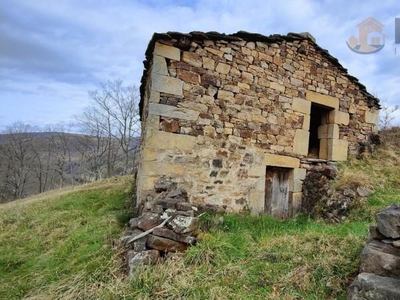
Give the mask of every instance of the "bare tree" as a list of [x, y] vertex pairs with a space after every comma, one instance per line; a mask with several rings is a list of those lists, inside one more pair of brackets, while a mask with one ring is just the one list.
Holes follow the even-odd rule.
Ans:
[[15, 198], [20, 198], [25, 196], [27, 184], [32, 174], [32, 165], [36, 157], [36, 153], [33, 150], [33, 143], [34, 135], [37, 129], [27, 124], [21, 122], [17, 122], [7, 127], [4, 131], [4, 139], [0, 146], [1, 153], [6, 165], [7, 175], [6, 173], [5, 189], [9, 191], [13, 196]]
[[386, 103], [384, 101], [381, 107], [379, 121], [379, 128], [380, 130], [384, 130], [392, 127], [393, 126], [393, 122], [395, 118], [394, 113], [399, 110], [399, 105], [391, 106]]
[[[121, 80], [115, 80], [100, 84], [100, 90], [90, 91], [89, 95], [93, 102], [82, 115], [76, 117], [77, 121], [89, 130], [89, 134], [96, 136], [99, 142], [101, 137], [106, 141], [106, 146], [103, 153], [106, 155], [107, 177], [113, 176], [115, 172], [115, 163], [120, 152], [123, 157], [122, 169], [124, 174], [129, 173], [132, 168], [133, 162], [133, 158], [132, 151], [135, 145], [135, 138], [140, 134], [140, 124], [138, 107], [139, 95], [138, 90], [134, 85], [124, 86]], [[114, 145], [117, 141], [118, 146]]]

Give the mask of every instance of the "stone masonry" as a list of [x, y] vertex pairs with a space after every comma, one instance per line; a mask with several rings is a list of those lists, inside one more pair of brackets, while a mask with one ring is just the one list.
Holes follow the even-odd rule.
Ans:
[[357, 155], [361, 144], [368, 143], [370, 136], [377, 132], [379, 100], [367, 92], [364, 86], [355, 78], [349, 75], [336, 59], [318, 45], [309, 33], [266, 36], [244, 32], [228, 35], [211, 32], [207, 33], [195, 32], [188, 34], [170, 32], [165, 34], [154, 34], [148, 46], [141, 88], [142, 142], [137, 181], [138, 204], [142, 205], [154, 196], [151, 191], [156, 180], [162, 176], [170, 176], [177, 185], [187, 190], [190, 203], [216, 205], [231, 211], [249, 209], [255, 214], [265, 212], [281, 217], [289, 217], [298, 213], [301, 206], [303, 181], [307, 172], [300, 162], [310, 158], [325, 161], [344, 161], [350, 155]]

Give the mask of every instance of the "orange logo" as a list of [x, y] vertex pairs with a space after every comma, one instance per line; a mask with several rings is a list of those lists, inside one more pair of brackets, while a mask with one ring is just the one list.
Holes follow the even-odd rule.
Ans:
[[359, 24], [357, 26], [359, 30], [358, 38], [354, 35], [350, 37], [348, 41], [346, 42], [349, 48], [354, 52], [360, 54], [370, 54], [375, 53], [379, 51], [384, 47], [385, 43], [385, 36], [383, 30], [384, 25], [379, 22], [375, 19], [371, 17], [369, 17]]

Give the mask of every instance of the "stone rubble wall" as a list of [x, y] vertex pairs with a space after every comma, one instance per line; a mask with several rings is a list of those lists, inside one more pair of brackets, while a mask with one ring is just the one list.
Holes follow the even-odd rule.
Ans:
[[348, 290], [347, 300], [400, 299], [400, 204], [394, 204], [378, 212], [376, 215], [377, 226], [370, 226], [370, 240], [361, 253], [360, 273], [350, 286]]
[[129, 228], [124, 234], [120, 241], [127, 249], [126, 259], [128, 268], [129, 275], [134, 274], [138, 267], [143, 265], [154, 264], [163, 260], [172, 253], [182, 253], [190, 246], [197, 242], [197, 235], [199, 232], [199, 216], [205, 212], [215, 212], [216, 207], [201, 205], [197, 206], [188, 202], [188, 196], [187, 191], [181, 188], [177, 187], [176, 183], [172, 182], [170, 177], [161, 177], [155, 183], [153, 187], [154, 193], [158, 196], [152, 201], [147, 201], [143, 206], [138, 217], [132, 218], [129, 222]]
[[308, 155], [309, 130], [311, 103], [320, 104], [332, 109], [318, 133], [324, 144], [322, 157], [331, 160], [346, 160], [348, 154], [356, 154], [361, 141], [368, 140], [369, 135], [377, 130], [378, 109], [369, 103], [357, 84], [352, 81], [318, 50], [309, 39], [268, 43], [249, 41], [208, 40], [182, 39], [157, 40], [150, 57], [144, 91], [142, 115], [142, 153], [138, 179], [138, 199], [143, 199], [151, 190], [153, 184], [159, 176], [170, 175], [183, 187], [190, 192], [192, 203], [204, 203], [217, 204], [231, 210], [251, 209], [255, 214], [264, 210], [265, 172], [266, 165], [293, 169], [290, 184], [291, 202], [301, 201], [301, 185], [306, 173], [300, 167], [300, 159]]

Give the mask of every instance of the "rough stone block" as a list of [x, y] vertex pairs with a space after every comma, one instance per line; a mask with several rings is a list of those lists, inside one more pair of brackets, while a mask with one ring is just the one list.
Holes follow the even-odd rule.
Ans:
[[167, 45], [156, 43], [155, 46], [154, 51], [153, 53], [160, 56], [171, 59], [179, 61], [180, 59], [180, 49]]
[[234, 96], [233, 92], [226, 91], [222, 90], [219, 90], [217, 95], [218, 99], [226, 100], [228, 101], [232, 101], [234, 100]]
[[223, 63], [218, 63], [218, 65], [216, 67], [216, 71], [222, 74], [228, 74], [231, 68], [231, 66], [227, 64]]
[[203, 62], [203, 68], [214, 71], [215, 67], [215, 60], [207, 57], [204, 57], [202, 58]]
[[381, 276], [369, 273], [360, 273], [348, 289], [347, 300], [364, 300], [389, 299], [393, 300], [400, 299], [400, 280]]
[[389, 244], [386, 244], [377, 240], [373, 240], [365, 246], [362, 252], [360, 257], [361, 259], [360, 272], [373, 273], [377, 275], [390, 277], [395, 278], [400, 278], [400, 249], [396, 248]]
[[336, 161], [343, 161], [347, 160], [348, 150], [348, 141], [337, 139], [328, 139], [328, 159]]
[[160, 258], [159, 251], [157, 250], [149, 250], [147, 251], [138, 252], [134, 251], [129, 251], [128, 254], [129, 276], [131, 276], [136, 271], [139, 266], [152, 264], [156, 263], [159, 259]]
[[336, 110], [331, 110], [328, 115], [328, 123], [332, 123], [344, 125], [348, 125], [349, 123], [349, 114], [347, 113]]
[[318, 93], [310, 91], [307, 91], [306, 95], [306, 99], [313, 102], [313, 103], [317, 103], [325, 106], [333, 108], [337, 110], [339, 109], [339, 99], [334, 97]]
[[309, 115], [311, 111], [311, 102], [307, 100], [296, 97], [294, 99], [293, 97], [292, 108], [293, 110], [299, 112]]
[[155, 91], [162, 92], [174, 95], [181, 96], [183, 95], [183, 81], [177, 78], [175, 78], [158, 74], [154, 74], [152, 77], [152, 89]]
[[202, 67], [203, 63], [203, 61], [201, 57], [196, 53], [192, 52], [184, 51], [182, 54], [182, 61], [183, 61], [195, 67]]
[[182, 234], [189, 233], [193, 231], [197, 228], [199, 224], [199, 220], [197, 217], [193, 217], [185, 216], [178, 215], [170, 221], [169, 220], [168, 225], [172, 228], [174, 232]]
[[149, 106], [149, 114], [152, 115], [156, 115], [165, 117], [181, 119], [183, 120], [194, 121], [198, 119], [200, 112], [198, 111], [193, 110], [185, 108], [181, 108], [173, 106], [156, 103], [150, 103]]
[[[161, 56], [158, 55], [154, 55], [153, 58], [151, 70], [152, 70], [152, 74], [154, 74], [168, 75], [168, 70], [165, 58]], [[153, 76], [155, 75], [151, 75]]]
[[154, 213], [143, 213], [140, 217], [137, 226], [138, 228], [144, 231], [146, 231], [157, 226], [158, 225], [162, 223], [162, 221], [159, 215]]
[[153, 249], [155, 249], [161, 251], [182, 252], [186, 250], [188, 246], [186, 244], [182, 243], [166, 238], [153, 235], [149, 235], [148, 239], [146, 244], [148, 248]]
[[293, 153], [301, 155], [307, 155], [308, 153], [309, 139], [309, 131], [302, 130], [300, 129], [296, 129], [293, 145]]
[[188, 235], [182, 235], [178, 234], [171, 230], [167, 228], [155, 228], [153, 232], [153, 235], [163, 237], [183, 243], [188, 244], [193, 244], [196, 242], [196, 238], [192, 236]]
[[290, 168], [299, 168], [300, 162], [300, 160], [296, 158], [287, 156], [271, 154], [266, 153], [264, 157], [263, 165], [268, 166], [285, 167]]
[[394, 204], [377, 213], [376, 216], [377, 226], [380, 233], [387, 237], [395, 239], [400, 238], [400, 204]]
[[270, 82], [270, 88], [281, 92], [283, 93], [285, 90], [285, 86], [282, 84], [280, 84], [276, 82]]

